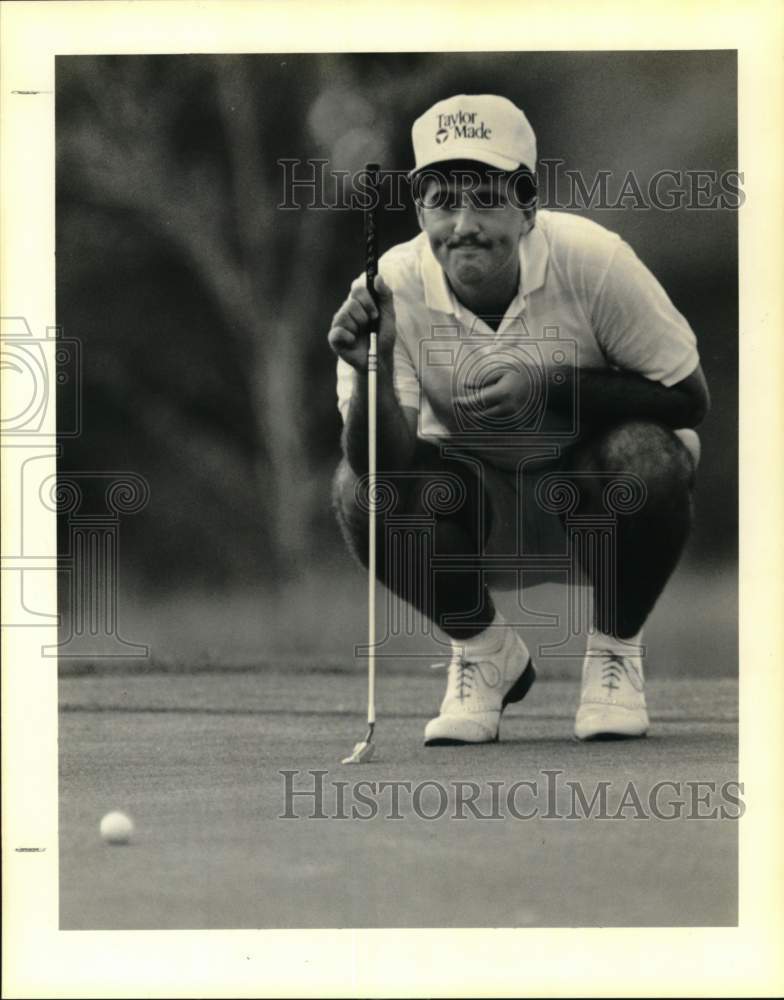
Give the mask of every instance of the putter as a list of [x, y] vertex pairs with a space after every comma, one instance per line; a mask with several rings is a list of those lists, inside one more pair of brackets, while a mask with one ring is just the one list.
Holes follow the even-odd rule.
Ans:
[[[367, 372], [368, 384], [368, 492], [369, 514], [368, 591], [368, 703], [367, 718], [368, 728], [364, 740], [356, 743], [351, 754], [342, 760], [342, 764], [357, 764], [369, 761], [375, 753], [373, 738], [375, 726], [375, 647], [376, 547], [377, 397], [377, 331], [371, 328], [369, 338]], [[377, 234], [376, 217], [379, 165], [371, 162], [366, 168], [370, 182], [371, 204], [364, 212], [365, 256], [366, 287], [377, 304], [374, 280], [377, 273]]]

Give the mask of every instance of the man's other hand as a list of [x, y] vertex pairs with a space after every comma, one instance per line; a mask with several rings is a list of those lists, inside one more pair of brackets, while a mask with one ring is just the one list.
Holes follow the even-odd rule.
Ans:
[[505, 420], [524, 412], [531, 395], [531, 379], [518, 371], [507, 369], [496, 376], [484, 379], [481, 386], [466, 386], [463, 394], [454, 398], [454, 405], [474, 414], [486, 418], [490, 423]]

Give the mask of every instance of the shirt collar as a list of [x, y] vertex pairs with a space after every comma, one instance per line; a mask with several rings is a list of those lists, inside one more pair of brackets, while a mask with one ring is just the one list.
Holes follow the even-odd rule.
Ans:
[[[524, 299], [544, 284], [549, 252], [546, 237], [539, 226], [535, 226], [530, 232], [521, 237], [519, 244], [520, 272], [521, 278], [516, 300], [520, 300], [521, 307], [525, 306]], [[422, 233], [424, 247], [421, 262], [421, 271], [426, 305], [433, 310], [458, 315], [460, 306], [449, 287], [443, 269], [433, 254], [427, 235]]]
[[521, 293], [526, 296], [543, 286], [545, 280], [549, 251], [547, 240], [540, 225], [535, 225], [531, 231], [520, 239]]

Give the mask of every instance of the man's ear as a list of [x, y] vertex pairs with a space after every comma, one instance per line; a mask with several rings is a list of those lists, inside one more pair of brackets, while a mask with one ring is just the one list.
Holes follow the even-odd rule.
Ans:
[[424, 218], [423, 209], [420, 202], [417, 201], [415, 204], [415, 208], [418, 222], [420, 229], [424, 231]]

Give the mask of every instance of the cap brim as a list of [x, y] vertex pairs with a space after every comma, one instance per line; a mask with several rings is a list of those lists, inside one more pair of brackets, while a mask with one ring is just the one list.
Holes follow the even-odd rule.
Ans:
[[[499, 154], [488, 152], [482, 148], [461, 145], [458, 149], [454, 145], [450, 155], [429, 160], [425, 163], [419, 164], [408, 173], [409, 178], [429, 167], [441, 163], [457, 160], [473, 160], [506, 171], [513, 171], [523, 166], [530, 166], [517, 160]], [[535, 167], [529, 167], [532, 171]]]

